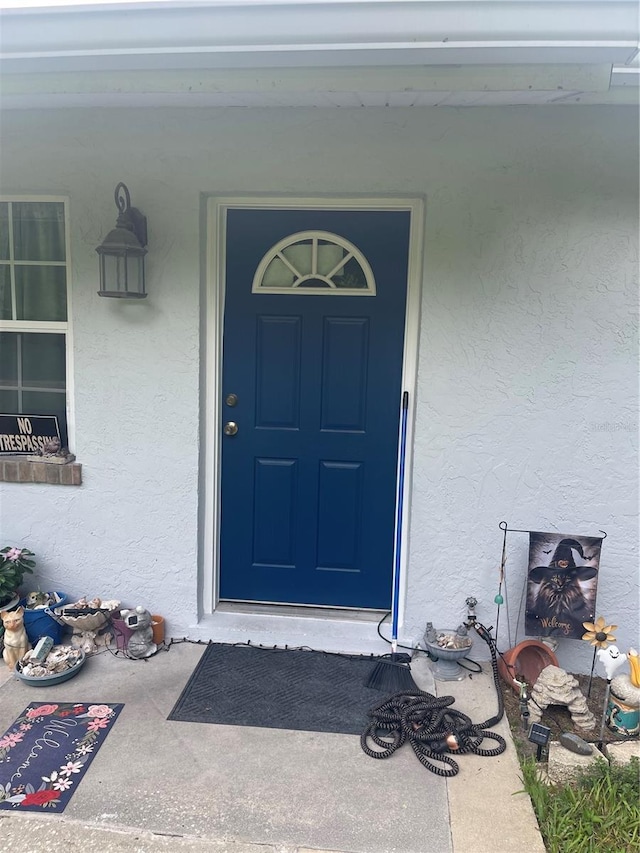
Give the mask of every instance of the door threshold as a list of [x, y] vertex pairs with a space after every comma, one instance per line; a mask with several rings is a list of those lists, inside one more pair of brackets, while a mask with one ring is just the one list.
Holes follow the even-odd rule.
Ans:
[[216, 608], [216, 612], [227, 613], [245, 613], [249, 614], [337, 620], [342, 621], [346, 620], [373, 623], [378, 623], [388, 611], [380, 610], [293, 604], [278, 604], [255, 602], [225, 600], [219, 602]]
[[[384, 611], [356, 611], [340, 609], [255, 604], [226, 601], [219, 604], [214, 613], [205, 615], [195, 624], [189, 627], [188, 639], [229, 644], [245, 644], [310, 649], [322, 651], [353, 654], [386, 654], [390, 649], [390, 642], [381, 638], [378, 633], [378, 623], [384, 614]], [[389, 634], [389, 627], [383, 626], [381, 630], [386, 638]]]

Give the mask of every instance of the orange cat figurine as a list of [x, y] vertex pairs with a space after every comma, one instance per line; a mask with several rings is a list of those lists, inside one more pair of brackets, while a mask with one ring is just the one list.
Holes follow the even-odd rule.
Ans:
[[1, 611], [1, 616], [4, 627], [4, 635], [3, 639], [4, 643], [3, 658], [10, 670], [14, 670], [17, 663], [31, 647], [25, 630], [23, 617], [24, 611], [23, 606], [11, 611]]

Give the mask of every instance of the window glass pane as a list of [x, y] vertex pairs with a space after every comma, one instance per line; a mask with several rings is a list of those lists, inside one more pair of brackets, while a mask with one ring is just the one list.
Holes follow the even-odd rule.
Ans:
[[65, 355], [65, 336], [61, 334], [36, 334], [21, 334], [22, 374], [22, 381], [25, 386], [35, 386], [39, 388], [60, 389], [65, 389], [66, 364]]
[[0, 390], [0, 413], [5, 414], [18, 414], [18, 391]]
[[6, 203], [0, 203], [0, 259], [5, 260], [9, 260], [9, 238], [8, 215], [8, 204]]
[[5, 332], [0, 334], [0, 384], [4, 384], [17, 385], [18, 367], [18, 333]]
[[64, 207], [63, 203], [53, 202], [14, 202], [12, 206], [13, 220], [14, 256], [16, 260], [45, 261], [65, 261]]
[[66, 423], [66, 396], [64, 393], [46, 392], [33, 392], [23, 391], [23, 397], [22, 412], [25, 414], [53, 415], [57, 417], [61, 436], [61, 440], [62, 446], [68, 446], [68, 441]]
[[67, 321], [66, 272], [65, 267], [37, 266], [15, 266], [17, 319], [47, 321]]
[[8, 265], [0, 264], [0, 319], [12, 319], [11, 293], [10, 274], [10, 269]]

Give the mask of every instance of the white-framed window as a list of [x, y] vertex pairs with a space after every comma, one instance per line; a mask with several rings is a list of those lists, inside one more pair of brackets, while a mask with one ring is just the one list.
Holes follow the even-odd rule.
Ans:
[[59, 197], [0, 197], [0, 414], [57, 415], [63, 446], [69, 445], [68, 389], [69, 365], [69, 262], [67, 200]]
[[376, 296], [376, 285], [372, 269], [362, 252], [352, 243], [339, 235], [323, 231], [304, 231], [290, 235], [277, 243], [265, 254], [256, 270], [252, 285], [252, 293], [270, 294]]

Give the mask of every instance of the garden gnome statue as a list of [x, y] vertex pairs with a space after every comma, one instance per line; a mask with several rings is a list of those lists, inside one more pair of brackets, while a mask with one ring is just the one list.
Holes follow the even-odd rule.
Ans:
[[129, 609], [121, 610], [121, 617], [127, 627], [133, 632], [128, 642], [127, 648], [127, 652], [130, 657], [138, 659], [145, 658], [153, 654], [157, 651], [157, 647], [153, 640], [152, 618], [150, 612], [141, 606], [139, 606], [134, 609]]
[[24, 625], [24, 607], [19, 607], [14, 610], [8, 611], [2, 611], [1, 616], [4, 629], [4, 635], [3, 640], [4, 644], [3, 655], [3, 659], [10, 670], [14, 670], [17, 663], [31, 647]]
[[624, 738], [637, 737], [640, 733], [640, 657], [635, 649], [631, 648], [626, 656], [629, 667], [629, 672], [616, 675], [612, 678], [610, 696], [606, 714], [606, 725], [617, 735]]

